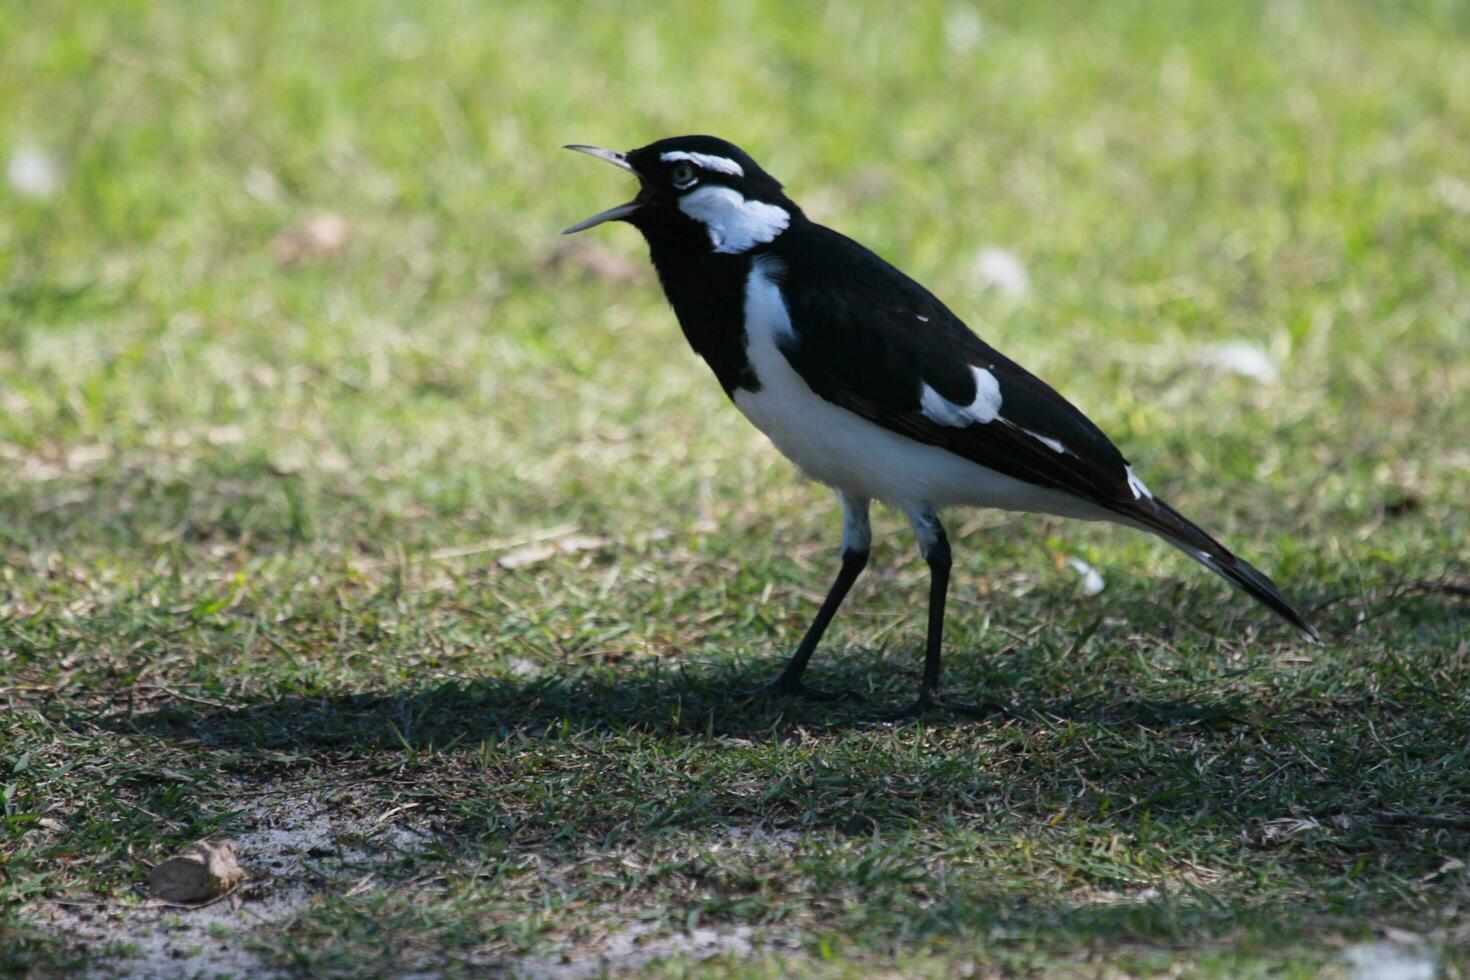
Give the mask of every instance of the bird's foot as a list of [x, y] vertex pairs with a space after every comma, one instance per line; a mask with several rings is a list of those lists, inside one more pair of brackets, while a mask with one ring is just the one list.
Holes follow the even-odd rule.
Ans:
[[1010, 708], [998, 702], [987, 702], [973, 703], [961, 701], [942, 696], [937, 690], [924, 689], [915, 703], [897, 712], [883, 716], [880, 720], [892, 723], [906, 721], [942, 713], [956, 715], [979, 720], [995, 715], [1009, 714]]
[[751, 700], [790, 697], [817, 702], [828, 703], [844, 700], [861, 700], [860, 696], [848, 690], [828, 691], [808, 686], [798, 678], [792, 678], [783, 673], [773, 681], [755, 688], [737, 692], [737, 696], [742, 700]]

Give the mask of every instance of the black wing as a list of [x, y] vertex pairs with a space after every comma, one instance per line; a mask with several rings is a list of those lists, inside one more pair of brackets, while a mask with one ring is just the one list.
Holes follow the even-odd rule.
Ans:
[[[800, 235], [778, 238], [770, 252], [781, 262], [768, 270], [781, 284], [795, 336], [781, 349], [793, 367], [820, 397], [883, 427], [1033, 485], [1067, 492], [1101, 507], [1125, 523], [1153, 532], [1267, 606], [1314, 642], [1318, 635], [1266, 575], [1236, 556], [1206, 532], [1148, 492], [1132, 474], [1125, 457], [1089, 419], [1051, 387], [982, 341], [931, 293], [864, 247], [827, 228], [808, 224]], [[971, 405], [978, 390], [973, 368], [987, 370], [997, 381], [1001, 397], [998, 418], [964, 425], [944, 424], [923, 412], [922, 393], [925, 384], [954, 407]]]
[[[782, 353], [818, 395], [875, 423], [920, 442], [938, 446], [974, 462], [1031, 484], [1064, 491], [1109, 508], [1126, 507], [1141, 498], [1130, 482], [1127, 461], [1099, 429], [1059, 393], [978, 338], [931, 293], [862, 246], [828, 229], [810, 226], [795, 247], [775, 251], [785, 267], [771, 270], [781, 283], [796, 336]], [[923, 384], [954, 405], [970, 405], [977, 395], [974, 366], [989, 371], [1000, 385], [1000, 414], [996, 421], [959, 426], [937, 422], [921, 409]]]

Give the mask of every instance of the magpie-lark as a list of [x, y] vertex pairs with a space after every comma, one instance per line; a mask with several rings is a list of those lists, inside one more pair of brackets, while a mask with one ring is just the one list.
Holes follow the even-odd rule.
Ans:
[[803, 684], [802, 676], [817, 643], [870, 556], [870, 501], [892, 504], [908, 515], [931, 573], [925, 667], [916, 713], [935, 706], [965, 708], [939, 698], [942, 627], [952, 554], [938, 513], [949, 506], [977, 506], [1109, 521], [1154, 533], [1267, 606], [1313, 642], [1317, 634], [1268, 578], [1152, 494], [1119, 451], [1091, 421], [1053, 389], [983, 341], [928, 290], [855, 241], [807, 219], [778, 182], [735, 145], [707, 135], [668, 138], [628, 152], [571, 145], [636, 175], [641, 186], [635, 198], [571, 226], [567, 235], [616, 219], [632, 224], [644, 235], [662, 287], [692, 348], [708, 363], [735, 406], [805, 473], [835, 489], [844, 510], [841, 569], [792, 659], [771, 687], [779, 692], [826, 698]]

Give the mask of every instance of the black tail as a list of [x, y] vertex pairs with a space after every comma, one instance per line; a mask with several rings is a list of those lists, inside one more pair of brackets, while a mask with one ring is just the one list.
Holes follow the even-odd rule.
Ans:
[[1270, 609], [1293, 627], [1310, 643], [1321, 643], [1317, 630], [1307, 622], [1268, 576], [1238, 557], [1200, 528], [1163, 502], [1155, 499], [1138, 501], [1139, 506], [1130, 509], [1126, 516], [1128, 522], [1158, 535], [1170, 544], [1231, 583]]

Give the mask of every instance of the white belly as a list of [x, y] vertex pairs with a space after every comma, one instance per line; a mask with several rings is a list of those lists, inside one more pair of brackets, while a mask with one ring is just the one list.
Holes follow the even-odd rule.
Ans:
[[773, 441], [776, 447], [812, 478], [851, 494], [885, 502], [907, 510], [967, 505], [1094, 519], [1105, 516], [1094, 506], [1072, 495], [1032, 486], [939, 448], [913, 441], [866, 420], [819, 397], [796, 372], [776, 345], [778, 340], [792, 333], [789, 317], [779, 289], [758, 258], [754, 265], [746, 288], [747, 357], [761, 386], [759, 391], [736, 390], [733, 401], [743, 414]]

